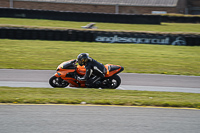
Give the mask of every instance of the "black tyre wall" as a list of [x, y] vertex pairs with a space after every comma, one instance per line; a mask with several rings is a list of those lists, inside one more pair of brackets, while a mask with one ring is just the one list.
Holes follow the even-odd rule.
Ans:
[[[168, 34], [160, 33], [155, 33], [135, 32], [112, 32], [104, 31], [84, 30], [61, 30], [41, 29], [20, 28], [8, 27], [0, 27], [0, 38], [5, 39], [18, 39], [39, 40], [45, 40], [66, 41], [73, 41], [92, 42], [96, 42], [115, 43], [138, 43], [155, 44], [159, 44], [159, 40], [161, 42], [165, 39], [168, 38], [170, 39], [168, 43], [161, 43], [163, 45], [172, 45], [178, 38], [179, 40], [177, 41], [184, 41], [185, 45], [192, 46], [200, 46], [200, 35], [196, 34], [172, 34], [166, 33]], [[98, 36], [103, 38], [102, 40], [98, 40]], [[114, 41], [110, 40], [110, 39], [114, 38], [116, 39]], [[140, 42], [139, 39], [143, 41], [144, 42]], [[128, 41], [123, 41], [123, 39], [127, 40]], [[119, 41], [120, 37], [122, 41]], [[137, 40], [137, 42], [134, 42], [134, 40]], [[178, 43], [174, 45], [179, 45], [179, 43]], [[148, 40], [152, 40], [148, 42]], [[116, 40], [117, 37], [118, 40]]]
[[92, 13], [74, 12], [60, 11], [40, 10], [31, 10], [27, 9], [7, 8], [0, 8], [0, 17], [11, 17], [18, 18], [45, 19], [56, 20], [73, 21], [92, 22], [100, 22], [117, 23], [121, 23], [140, 24], [160, 24], [161, 18], [159, 15], [136, 15], [120, 14], [116, 14], [96, 13]]

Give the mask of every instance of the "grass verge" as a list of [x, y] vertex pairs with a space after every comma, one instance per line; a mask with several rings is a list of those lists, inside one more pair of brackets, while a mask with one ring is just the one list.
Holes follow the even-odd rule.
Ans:
[[51, 69], [55, 70], [60, 63], [64, 61], [76, 58], [78, 54], [86, 52], [90, 54], [90, 56], [104, 64], [108, 64], [108, 63], [121, 65], [125, 68], [124, 72], [135, 73], [155, 73], [162, 74], [185, 75], [193, 75], [200, 76], [200, 47], [196, 46], [177, 46], [165, 45], [131, 44], [120, 44], [100, 43], [76, 42], [54, 41], [25, 40], [14, 40], [0, 39], [0, 68], [19, 69]]
[[[140, 31], [149, 32], [147, 31], [154, 32], [169, 32], [188, 33], [200, 33], [200, 24], [182, 23], [162, 23], [161, 25], [157, 25], [137, 24], [129, 24], [109, 23], [105, 23], [95, 22], [97, 27], [98, 27], [98, 30], [104, 30], [109, 31], [113, 30], [122, 31]], [[11, 18], [0, 18], [0, 26], [23, 27], [29, 27], [34, 28], [32, 27], [42, 28], [46, 27], [50, 28], [54, 28], [73, 29], [82, 29], [81, 26], [83, 26], [91, 22], [85, 22], [65, 21], [50, 20], [36, 19], [31, 19]]]
[[153, 92], [143, 91], [121, 90], [113, 90], [105, 89], [101, 90], [97, 89], [80, 89], [58, 88], [27, 88], [19, 87], [21, 88], [5, 87], [0, 87], [0, 103], [4, 103], [27, 104], [25, 103], [34, 104], [81, 104], [82, 101], [88, 104], [105, 105], [115, 105], [138, 106], [150, 106], [173, 107], [181, 107], [196, 108], [200, 109], [200, 94], [187, 93], [171, 92]]
[[170, 13], [168, 14], [160, 14], [163, 16], [173, 16], [177, 17], [175, 16], [180, 17], [200, 17], [200, 15], [196, 15], [186, 14], [178, 14], [174, 13]]

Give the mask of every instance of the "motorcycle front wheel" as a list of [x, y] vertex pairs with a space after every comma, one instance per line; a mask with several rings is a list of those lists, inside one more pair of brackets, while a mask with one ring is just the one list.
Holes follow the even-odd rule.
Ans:
[[70, 84], [68, 82], [59, 77], [53, 76], [49, 79], [49, 83], [52, 87], [56, 88], [54, 87], [58, 87], [63, 88], [68, 86]]

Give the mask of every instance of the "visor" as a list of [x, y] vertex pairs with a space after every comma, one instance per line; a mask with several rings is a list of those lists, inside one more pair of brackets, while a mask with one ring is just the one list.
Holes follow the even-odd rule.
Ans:
[[82, 61], [80, 60], [78, 60], [78, 63], [81, 67], [82, 65]]

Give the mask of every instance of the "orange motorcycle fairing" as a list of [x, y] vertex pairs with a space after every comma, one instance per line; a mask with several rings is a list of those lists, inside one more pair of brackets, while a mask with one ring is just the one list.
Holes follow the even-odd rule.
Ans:
[[82, 66], [78, 65], [76, 69], [76, 71], [78, 75], [83, 75], [81, 76], [85, 75], [86, 71], [85, 66]]
[[86, 71], [85, 67], [83, 66], [78, 65], [77, 67], [74, 63], [71, 63], [75, 60], [68, 60], [70, 61], [66, 61], [62, 63], [57, 67], [57, 71], [54, 75], [57, 77], [59, 77], [66, 81], [70, 84], [71, 87], [86, 87], [85, 85], [85, 81], [79, 81], [74, 78], [74, 74], [77, 73], [79, 75], [84, 75]]
[[80, 85], [81, 84], [77, 83], [77, 80], [73, 78], [69, 77], [62, 78], [65, 80], [72, 86], [75, 87], [79, 87]]
[[[54, 75], [57, 77], [65, 78], [65, 75], [68, 75], [66, 74], [70, 72], [68, 71], [57, 71]], [[76, 70], [72, 71], [73, 72]]]
[[68, 77], [64, 77], [66, 78], [62, 78], [65, 80], [69, 83], [71, 87], [87, 87], [85, 85], [85, 81], [79, 81], [74, 78]]
[[75, 70], [76, 67], [71, 63], [73, 60], [68, 60], [70, 61], [66, 61], [62, 63], [57, 67], [57, 71], [55, 75], [57, 77], [65, 77], [66, 75], [66, 74], [70, 73], [75, 72], [76, 68]]

